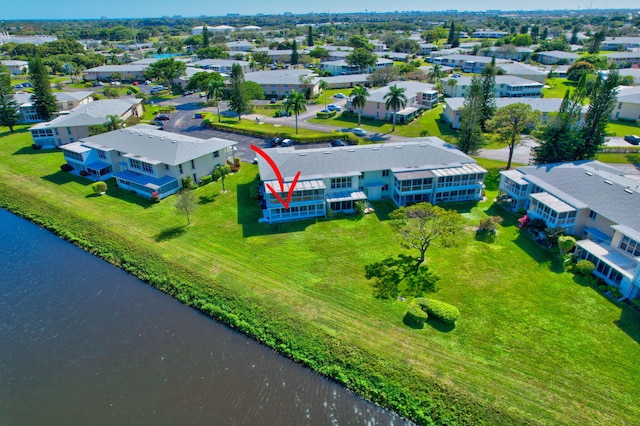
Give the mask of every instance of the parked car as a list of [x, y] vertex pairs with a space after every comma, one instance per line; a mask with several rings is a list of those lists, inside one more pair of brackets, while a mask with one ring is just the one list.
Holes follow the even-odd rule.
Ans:
[[191, 90], [188, 90], [183, 92], [183, 96], [186, 96], [191, 95], [195, 92]]
[[332, 97], [341, 99], [347, 97], [342, 93], [337, 93]]
[[281, 146], [286, 147], [292, 146], [294, 143], [295, 142], [291, 139], [286, 139], [282, 140]]
[[30, 88], [32, 87], [32, 83], [30, 82], [24, 82], [23, 84], [22, 82], [22, 87], [25, 88]]
[[345, 146], [345, 142], [340, 139], [336, 139], [332, 141], [331, 142], [331, 146], [336, 147], [340, 147]]
[[360, 136], [363, 137], [367, 135], [367, 132], [364, 130], [360, 128], [355, 128], [354, 127], [353, 132], [356, 136]]
[[282, 139], [277, 137], [275, 137], [270, 140], [270, 145], [273, 147], [275, 147], [281, 144], [282, 143]]
[[624, 140], [628, 142], [633, 145], [639, 145], [640, 143], [640, 136], [634, 135], [628, 135], [624, 137]]
[[331, 111], [341, 111], [341, 107], [335, 104], [329, 104], [327, 107], [328, 110]]
[[275, 98], [271, 98], [270, 101], [271, 104], [275, 104], [277, 101], [277, 99]]
[[155, 117], [156, 122], [157, 121], [166, 121], [170, 120], [170, 116], [164, 114], [160, 114]]
[[291, 115], [291, 111], [283, 110], [279, 110], [275, 112], [274, 117], [290, 117]]

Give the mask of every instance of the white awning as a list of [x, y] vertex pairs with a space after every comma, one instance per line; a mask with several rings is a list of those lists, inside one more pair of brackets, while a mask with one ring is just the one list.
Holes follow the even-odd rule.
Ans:
[[367, 195], [360, 191], [352, 192], [345, 191], [343, 192], [339, 192], [327, 195], [327, 202], [333, 202], [350, 201], [367, 200]]

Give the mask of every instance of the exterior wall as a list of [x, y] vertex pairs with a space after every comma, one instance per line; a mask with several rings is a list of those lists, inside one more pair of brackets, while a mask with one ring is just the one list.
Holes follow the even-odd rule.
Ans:
[[[77, 141], [81, 139], [89, 136], [89, 126], [75, 126], [73, 127], [58, 127], [43, 129], [32, 129], [31, 132], [34, 144], [39, 145], [46, 149], [60, 146]], [[52, 132], [48, 132], [49, 129]]]
[[[106, 72], [104, 71], [100, 71], [85, 70], [83, 73], [83, 79], [86, 81], [100, 81], [104, 80], [106, 81], [110, 80], [112, 75], [114, 71]], [[144, 69], [133, 71], [115, 71], [116, 72], [122, 72], [123, 80], [130, 81], [136, 80], [141, 81], [146, 80], [144, 76]]]
[[613, 54], [616, 56], [608, 56], [608, 61], [615, 63], [621, 68], [630, 68], [634, 65], [640, 65], [640, 52], [634, 52], [627, 55]]
[[539, 53], [537, 59], [540, 63], [549, 65], [563, 63], [570, 65], [576, 62], [577, 58], [563, 58], [552, 56], [545, 55], [544, 53]]
[[298, 84], [300, 83], [292, 84], [279, 84], [259, 84], [263, 89], [265, 96], [272, 97], [283, 97], [287, 96], [291, 94], [294, 89], [297, 92], [303, 92], [306, 88], [310, 87], [314, 95], [317, 95], [319, 92], [319, 84]]
[[533, 81], [543, 84], [545, 84], [546, 80], [546, 75], [540, 74], [536, 74], [516, 73], [510, 73], [506, 75], [511, 75], [517, 77], [522, 78]]
[[640, 120], [640, 103], [635, 103], [619, 102], [616, 106], [612, 112], [611, 118], [615, 119]]

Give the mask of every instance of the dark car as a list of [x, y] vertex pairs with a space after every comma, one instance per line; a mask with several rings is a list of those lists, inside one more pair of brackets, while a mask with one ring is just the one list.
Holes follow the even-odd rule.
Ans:
[[183, 95], [186, 96], [191, 95], [195, 92], [194, 91], [188, 90], [186, 91], [184, 91]]
[[624, 140], [628, 142], [633, 145], [639, 145], [640, 143], [640, 137], [636, 135], [628, 135], [624, 137]]
[[166, 121], [170, 120], [170, 116], [162, 114], [158, 115], [155, 118], [156, 121]]
[[345, 145], [344, 141], [337, 139], [331, 141], [331, 146], [336, 147], [340, 147], [345, 146]]
[[280, 145], [282, 143], [282, 139], [277, 137], [276, 137], [270, 140], [270, 142], [271, 146], [274, 147]]
[[275, 98], [271, 98], [270, 101], [271, 104], [275, 104], [277, 101], [277, 99]]

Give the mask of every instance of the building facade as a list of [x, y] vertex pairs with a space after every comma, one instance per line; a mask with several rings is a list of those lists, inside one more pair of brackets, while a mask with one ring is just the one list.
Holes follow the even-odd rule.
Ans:
[[[409, 140], [398, 143], [313, 149], [298, 151], [292, 148], [279, 148], [269, 151], [270, 156], [279, 167], [283, 180], [283, 191], [279, 192], [280, 186], [277, 177], [268, 163], [262, 157], [258, 160], [262, 192], [264, 199], [262, 221], [269, 223], [327, 216], [338, 212], [353, 213], [357, 201], [391, 199], [400, 206], [418, 202], [429, 202], [435, 204], [456, 201], [471, 201], [483, 199], [485, 170], [476, 164], [475, 160], [438, 138], [430, 137]], [[274, 189], [283, 200], [288, 198], [294, 177], [299, 171], [300, 177], [291, 194], [289, 208], [285, 208], [269, 188]]]

